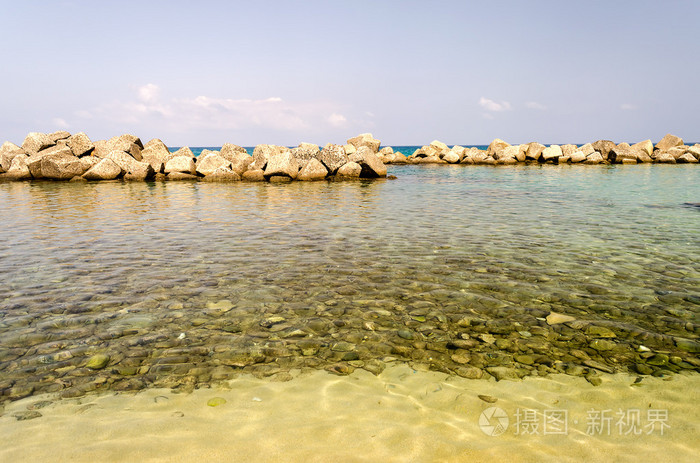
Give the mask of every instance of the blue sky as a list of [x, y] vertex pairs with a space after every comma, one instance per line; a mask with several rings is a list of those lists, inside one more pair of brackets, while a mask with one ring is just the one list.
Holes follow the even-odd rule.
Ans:
[[585, 142], [605, 138], [620, 141], [658, 140], [669, 131], [690, 141], [700, 141], [698, 109], [700, 105], [700, 2], [694, 1], [432, 1], [90, 1], [1, 1], [0, 54], [3, 64], [0, 80], [0, 139], [20, 143], [28, 131], [85, 131], [93, 140], [131, 132], [146, 140], [157, 136], [170, 146], [271, 143], [295, 145], [302, 141], [337, 144], [361, 132], [371, 132], [385, 144], [425, 144], [437, 138], [449, 144], [485, 144], [497, 137], [513, 143], [540, 141], [546, 143]]

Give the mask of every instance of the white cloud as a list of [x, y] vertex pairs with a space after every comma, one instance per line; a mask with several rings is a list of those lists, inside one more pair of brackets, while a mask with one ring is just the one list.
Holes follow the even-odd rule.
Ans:
[[527, 102], [526, 101], [525, 106], [530, 109], [541, 110], [546, 110], [547, 108], [546, 106], [542, 104], [537, 102], [531, 101], [532, 102]]
[[479, 105], [488, 111], [497, 112], [508, 111], [512, 109], [511, 103], [504, 101], [499, 102], [483, 97], [481, 97], [479, 101]]
[[258, 128], [273, 130], [292, 131], [346, 127], [349, 123], [347, 117], [339, 112], [337, 106], [331, 103], [314, 101], [306, 102], [288, 102], [279, 97], [272, 97], [260, 99], [241, 99], [219, 98], [202, 95], [186, 98], [161, 98], [159, 86], [150, 83], [136, 88], [135, 98], [131, 101], [117, 101], [86, 111], [76, 111], [75, 116], [81, 119], [97, 119], [116, 124], [128, 124], [136, 126], [153, 126], [160, 130], [168, 129], [172, 131], [190, 131], [194, 129], [215, 130], [244, 130]]
[[626, 111], [631, 111], [636, 110], [639, 108], [635, 105], [627, 103], [623, 103], [622, 105], [621, 103], [620, 109]]
[[346, 125], [347, 121], [346, 117], [341, 114], [336, 113], [332, 113], [328, 118], [329, 123], [333, 126], [336, 127], [342, 127]]
[[70, 125], [65, 119], [61, 118], [54, 118], [52, 119], [52, 123], [56, 128], [65, 129], [70, 128]]
[[160, 88], [156, 85], [151, 83], [138, 87], [137, 91], [139, 99], [144, 102], [147, 103], [155, 102], [158, 98], [160, 93]]

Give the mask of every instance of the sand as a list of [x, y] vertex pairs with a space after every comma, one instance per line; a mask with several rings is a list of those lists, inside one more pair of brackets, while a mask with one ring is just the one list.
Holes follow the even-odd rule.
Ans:
[[[344, 378], [322, 371], [300, 374], [285, 383], [242, 376], [232, 380], [227, 388], [200, 389], [190, 394], [175, 394], [168, 390], [152, 389], [136, 393], [112, 393], [60, 400], [38, 410], [43, 416], [19, 422], [13, 415], [42, 400], [56, 398], [37, 396], [7, 404], [0, 419], [0, 461], [144, 461], [302, 461], [307, 462], [350, 461], [471, 461], [541, 462], [546, 461], [655, 461], [694, 461], [700, 449], [697, 431], [700, 374], [677, 375], [666, 379], [646, 377], [635, 385], [635, 376], [619, 374], [603, 376], [603, 384], [595, 388], [583, 379], [564, 375], [502, 382], [463, 379], [434, 372], [415, 371], [405, 365], [390, 367], [377, 377], [360, 370]], [[499, 436], [488, 435], [496, 421], [479, 417], [491, 407], [498, 407], [508, 418], [508, 428]], [[588, 425], [606, 409], [611, 419], [609, 428], [595, 429]], [[213, 407], [206, 404], [213, 398], [224, 398], [226, 403]], [[477, 396], [488, 395], [497, 402], [488, 403]], [[638, 412], [640, 434], [633, 433]], [[558, 422], [548, 418], [566, 418]]]

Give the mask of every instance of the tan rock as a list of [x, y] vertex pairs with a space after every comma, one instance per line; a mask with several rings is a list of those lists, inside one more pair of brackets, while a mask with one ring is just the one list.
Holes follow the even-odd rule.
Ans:
[[124, 176], [125, 180], [139, 181], [143, 181], [151, 179], [155, 176], [155, 171], [152, 166], [148, 162], [136, 161], [132, 162]]
[[267, 164], [264, 170], [264, 176], [268, 179], [274, 176], [285, 176], [294, 179], [297, 177], [299, 170], [299, 165], [297, 159], [290, 151], [275, 154], [268, 158]]
[[43, 178], [58, 180], [69, 180], [74, 177], [83, 175], [85, 171], [84, 165], [80, 161], [80, 159], [72, 154], [71, 150], [66, 147], [67, 153], [55, 154], [41, 157], [41, 170]]
[[604, 160], [607, 160], [610, 152], [613, 149], [618, 146], [615, 143], [609, 140], [598, 140], [592, 144], [594, 150], [600, 153]]
[[305, 181], [321, 180], [325, 179], [328, 174], [328, 170], [326, 168], [321, 162], [316, 159], [310, 159], [304, 166], [299, 173], [297, 177], [298, 180]]
[[28, 158], [30, 157], [24, 154], [19, 154], [13, 158], [7, 171], [4, 175], [4, 179], [17, 180], [22, 180], [31, 179], [32, 176], [27, 165]]
[[487, 155], [497, 159], [497, 154], [501, 151], [507, 147], [511, 146], [510, 144], [500, 139], [494, 139], [489, 145], [486, 151]]
[[455, 164], [459, 162], [460, 160], [460, 156], [454, 151], [450, 150], [442, 159], [451, 164]]
[[219, 152], [204, 150], [197, 159], [195, 165], [197, 173], [203, 176], [206, 176], [211, 174], [220, 168], [226, 168], [230, 169], [231, 162], [220, 155]]
[[677, 158], [676, 161], [678, 163], [698, 163], [698, 161], [691, 153], [687, 152], [686, 153]]
[[532, 142], [527, 145], [528, 147], [526, 151], [526, 159], [538, 160], [541, 158], [542, 154], [546, 147], [545, 145], [536, 142]]
[[659, 152], [655, 158], [655, 162], [659, 163], [674, 164], [676, 163], [676, 160], [674, 156], [667, 152]]
[[585, 161], [582, 162], [585, 164], [600, 164], [605, 162], [604, 158], [603, 158], [602, 154], [596, 151], [597, 152], [591, 153], [593, 154], [588, 155]]
[[667, 149], [666, 152], [674, 157], [674, 159], [678, 160], [681, 156], [687, 152], [687, 147], [683, 145], [679, 146], [678, 146]]
[[654, 148], [653, 144], [650, 139], [633, 144], [632, 148], [638, 149], [646, 153], [649, 157], [652, 155]]
[[49, 139], [54, 143], [52, 144], [57, 144], [59, 141], [68, 139], [71, 135], [69, 132], [65, 131], [57, 131], [50, 134], [48, 134]]
[[446, 144], [438, 140], [433, 140], [430, 144], [433, 148], [437, 150], [439, 152], [448, 151], [451, 149]]
[[569, 322], [576, 320], [576, 318], [571, 316], [554, 312], [550, 312], [550, 314], [546, 317], [546, 321], [548, 325], [552, 325], [561, 324]]
[[143, 145], [138, 137], [128, 134], [124, 134], [122, 135], [113, 137], [107, 141], [107, 148], [110, 152], [117, 150], [123, 151], [129, 154], [133, 158], [138, 161], [142, 161], [142, 153]]
[[571, 157], [571, 156], [574, 152], [578, 150], [577, 146], [573, 144], [565, 144], [560, 146], [562, 147], [561, 148], [563, 156], [566, 156]]
[[360, 176], [364, 178], [370, 178], [385, 177], [387, 173], [386, 167], [372, 150], [364, 145], [358, 148], [356, 153], [348, 157], [349, 161], [355, 162], [361, 166], [362, 170]]
[[586, 156], [587, 156], [594, 153], [596, 151], [591, 143], [587, 143], [583, 145], [578, 149]]
[[359, 178], [362, 172], [362, 167], [357, 163], [352, 161], [345, 164], [338, 169], [336, 175], [337, 177], [350, 178]]
[[191, 174], [177, 171], [172, 171], [174, 172], [167, 173], [166, 179], [174, 181], [194, 181], [199, 178], [195, 175]]
[[570, 157], [570, 161], [573, 163], [578, 163], [582, 162], [586, 160], [586, 156], [582, 151], [578, 150], [573, 153], [572, 153]]
[[355, 146], [350, 144], [347, 144], [343, 147], [345, 152], [348, 156], [356, 152], [357, 150]]
[[354, 146], [357, 150], [358, 149], [363, 146], [367, 147], [374, 153], [378, 152], [381, 144], [379, 140], [375, 139], [371, 133], [365, 133], [357, 136], [353, 138], [347, 140], [347, 143]]
[[66, 143], [67, 145], [75, 156], [80, 157], [88, 155], [94, 150], [95, 146], [86, 134], [82, 132], [77, 133], [68, 137]]
[[311, 159], [316, 159], [320, 151], [319, 146], [314, 144], [308, 143], [300, 143], [298, 147], [292, 149], [291, 152], [295, 159], [296, 159], [300, 166], [304, 165]]
[[55, 145], [55, 143], [47, 134], [36, 132], [30, 132], [26, 137], [21, 147], [22, 151], [28, 155], [36, 154], [40, 151]]
[[[384, 147], [378, 152], [381, 154], [385, 156], [389, 155], [390, 154], [394, 154], [394, 151], [392, 147]], [[345, 153], [348, 154], [350, 153]]]
[[196, 175], [196, 166], [194, 161], [192, 157], [186, 156], [176, 156], [171, 159], [165, 164], [164, 171], [167, 174], [178, 172], [184, 173], [192, 175]]
[[146, 143], [146, 144], [141, 152], [143, 162], [149, 163], [156, 173], [159, 173], [163, 171], [165, 162], [170, 158], [170, 152], [167, 146], [159, 139], [153, 139]]
[[286, 148], [274, 145], [260, 144], [255, 147], [252, 156], [257, 168], [264, 169], [270, 157], [280, 153], [286, 149]]
[[241, 177], [237, 173], [226, 167], [220, 167], [202, 179], [203, 180], [209, 182], [234, 182], [241, 181]]
[[122, 170], [120, 166], [116, 164], [113, 160], [107, 158], [98, 160], [98, 163], [83, 174], [83, 178], [90, 180], [114, 180], [122, 174]]
[[339, 168], [348, 162], [348, 156], [345, 152], [343, 146], [331, 144], [327, 144], [320, 152], [317, 159], [324, 164], [330, 174], [334, 174]]
[[265, 180], [264, 173], [263, 169], [252, 169], [254, 170], [249, 170], [243, 173], [242, 178], [243, 181], [254, 182], [261, 182]]
[[560, 145], [551, 145], [544, 149], [542, 153], [542, 159], [546, 162], [557, 162], [559, 158], [563, 155]]
[[661, 151], [667, 151], [671, 148], [683, 145], [684, 143], [682, 138], [676, 136], [671, 134], [667, 134], [656, 144], [655, 148]]
[[227, 143], [222, 146], [220, 151], [220, 155], [233, 163], [235, 159], [236, 160], [243, 156], [252, 157], [248, 154], [246, 149], [238, 145]]

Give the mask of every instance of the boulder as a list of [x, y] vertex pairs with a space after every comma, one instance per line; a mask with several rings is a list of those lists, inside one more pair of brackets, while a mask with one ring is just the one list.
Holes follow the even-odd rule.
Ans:
[[21, 147], [22, 151], [26, 154], [30, 155], [36, 154], [40, 151], [55, 145], [55, 143], [47, 134], [36, 132], [30, 132], [26, 137]]
[[525, 144], [520, 144], [522, 145], [518, 145], [518, 151], [516, 155], [516, 158], [518, 162], [525, 162], [527, 157], [526, 154], [527, 150], [529, 146]]
[[239, 174], [233, 171], [227, 167], [220, 167], [215, 170], [203, 178], [204, 181], [213, 182], [236, 182], [241, 180]]
[[299, 165], [297, 159], [290, 151], [275, 154], [268, 158], [267, 164], [264, 170], [264, 177], [267, 179], [274, 176], [286, 176], [292, 179], [297, 177], [299, 170]]
[[316, 159], [310, 159], [304, 166], [299, 173], [297, 177], [298, 180], [305, 181], [321, 180], [325, 179], [328, 174], [328, 170], [326, 168], [321, 162]]
[[667, 152], [661, 152], [656, 155], [655, 161], [658, 163], [675, 164], [676, 160], [674, 156]]
[[231, 164], [231, 170], [235, 172], [240, 176], [245, 172], [250, 169], [250, 165], [252, 165], [253, 161], [252, 157], [246, 154], [245, 157], [241, 155], [236, 157]]
[[687, 149], [687, 153], [689, 153], [695, 157], [696, 159], [700, 161], [700, 144], [697, 144], [690, 147]]
[[599, 140], [591, 144], [593, 145], [594, 150], [600, 153], [604, 160], [607, 160], [610, 152], [613, 149], [618, 146], [613, 141], [607, 140]]
[[176, 172], [186, 173], [192, 175], [196, 175], [196, 166], [193, 158], [189, 156], [176, 156], [171, 159], [165, 164], [164, 168], [164, 172], [168, 174]]
[[605, 162], [605, 160], [602, 155], [602, 154], [597, 151], [593, 153], [588, 155], [585, 161], [582, 162], [585, 164], [600, 164]]
[[542, 144], [536, 142], [532, 142], [527, 145], [526, 155], [526, 159], [539, 160], [542, 154], [546, 147]]
[[595, 151], [592, 144], [591, 143], [587, 143], [583, 145], [578, 149], [578, 150], [582, 152], [585, 156], [587, 156], [594, 153]]
[[345, 152], [348, 156], [356, 152], [357, 150], [354, 145], [348, 144], [347, 144], [343, 146]]
[[0, 148], [0, 172], [4, 172], [8, 170], [14, 157], [19, 154], [21, 154], [20, 147], [10, 142], [5, 142]]
[[119, 136], [113, 137], [107, 141], [107, 147], [108, 151], [120, 150], [125, 152], [138, 161], [142, 161], [142, 150], [144, 147], [139, 138], [133, 135], [128, 134], [124, 134]]
[[451, 164], [455, 164], [459, 162], [460, 160], [460, 156], [455, 151], [451, 150], [443, 157], [444, 158], [442, 159]]
[[125, 181], [126, 180], [143, 181], [152, 179], [155, 175], [155, 171], [150, 163], [137, 161], [134, 160], [130, 165], [127, 171], [124, 176]]
[[242, 181], [255, 182], [260, 182], [265, 180], [264, 173], [263, 169], [253, 169], [244, 172], [242, 176]]
[[443, 152], [447, 152], [451, 149], [446, 144], [438, 140], [435, 140], [430, 143], [430, 146], [434, 148], [438, 153]]
[[678, 146], [682, 146], [684, 143], [681, 138], [671, 134], [666, 134], [655, 146], [655, 148], [662, 152], [667, 151], [671, 148]]
[[546, 162], [558, 162], [559, 157], [562, 157], [563, 155], [560, 145], [551, 145], [544, 149], [542, 153], [542, 159]]
[[134, 158], [125, 152], [120, 150], [115, 150], [108, 153], [104, 158], [111, 159], [122, 169], [122, 173], [124, 174], [132, 170], [132, 164], [137, 162]]
[[373, 151], [372, 152], [367, 146], [362, 146], [352, 155], [348, 157], [349, 161], [355, 162], [361, 166], [361, 177], [366, 178], [371, 178], [386, 177], [387, 171], [386, 167]]
[[72, 151], [65, 145], [55, 145], [30, 156], [27, 160], [27, 166], [33, 178], [39, 179], [44, 177], [42, 170], [42, 159], [47, 156], [72, 156]]
[[166, 176], [166, 180], [180, 181], [181, 180], [197, 180], [198, 178], [197, 176], [189, 173], [182, 172], [176, 171], [175, 171], [168, 173]]
[[339, 168], [348, 162], [348, 157], [342, 145], [327, 144], [320, 152], [318, 155], [318, 160], [323, 163], [328, 170], [330, 174], [334, 174]]
[[171, 153], [166, 145], [159, 139], [153, 139], [146, 143], [146, 144], [141, 152], [143, 162], [149, 163], [156, 173], [159, 173], [163, 171], [165, 163]]
[[305, 165], [308, 160], [317, 158], [320, 151], [319, 146], [314, 144], [306, 143], [302, 143], [297, 147], [291, 150], [292, 154], [296, 159], [300, 166]]
[[611, 149], [608, 155], [609, 160], [614, 163], [637, 163], [638, 156], [637, 155], [637, 150], [628, 145], [623, 143]]
[[678, 146], [670, 148], [665, 151], [666, 152], [674, 157], [674, 159], [678, 160], [682, 155], [686, 153], [687, 149], [687, 147], [683, 145], [679, 146]]
[[43, 178], [58, 180], [69, 180], [74, 177], [83, 175], [86, 171], [85, 167], [78, 157], [73, 155], [71, 151], [66, 147], [67, 153], [55, 154], [44, 156], [40, 159], [41, 171]]
[[255, 147], [252, 156], [257, 168], [264, 169], [266, 165], [269, 158], [286, 150], [287, 148], [274, 145], [268, 145], [262, 144]]
[[91, 168], [83, 174], [83, 178], [90, 180], [114, 180], [122, 174], [122, 170], [120, 166], [115, 163], [112, 159], [106, 158], [100, 160]]
[[[394, 151], [392, 147], [383, 147], [379, 152], [380, 155], [386, 156], [392, 154], [394, 154]], [[350, 153], [345, 153], [348, 154]]]
[[362, 172], [362, 167], [358, 163], [354, 162], [349, 162], [341, 166], [337, 171], [336, 176], [343, 178], [359, 178]]
[[252, 157], [248, 154], [246, 149], [240, 146], [233, 144], [227, 143], [222, 146], [219, 154], [226, 159], [233, 163], [238, 159], [244, 156], [249, 158]]
[[164, 164], [167, 164], [167, 162], [176, 157], [185, 156], [190, 158], [194, 161], [196, 158], [195, 156], [189, 147], [185, 146], [180, 148], [174, 152], [168, 154], [163, 161]]
[[373, 137], [372, 133], [365, 133], [357, 136], [353, 138], [347, 140], [347, 143], [353, 146], [359, 150], [360, 147], [364, 146], [370, 149], [374, 153], [378, 152], [381, 145], [381, 142]]
[[570, 161], [573, 163], [578, 163], [582, 162], [586, 160], [586, 156], [582, 151], [578, 150], [573, 153], [572, 153], [570, 157]]
[[203, 176], [206, 176], [211, 174], [220, 168], [226, 168], [230, 169], [231, 162], [223, 157], [216, 151], [210, 151], [206, 153], [203, 151], [197, 159], [195, 165], [197, 173]]
[[502, 160], [511, 159], [516, 160], [520, 150], [518, 145], [510, 145], [496, 151], [493, 156], [497, 161]]
[[698, 163], [698, 161], [691, 153], [687, 152], [677, 158], [676, 161], [678, 163]]
[[646, 153], [649, 157], [652, 155], [654, 148], [653, 144], [650, 139], [633, 144], [632, 148], [640, 150]]
[[80, 157], [85, 156], [89, 154], [94, 150], [95, 146], [86, 134], [82, 132], [80, 132], [67, 138], [67, 145], [75, 156]]
[[565, 145], [561, 145], [562, 155], [570, 158], [573, 153], [578, 150], [578, 149], [577, 145], [571, 144], [563, 144]]
[[50, 134], [48, 134], [49, 139], [54, 143], [52, 144], [57, 144], [59, 141], [68, 139], [71, 135], [69, 132], [65, 131], [57, 131]]
[[489, 145], [486, 151], [487, 155], [497, 159], [495, 154], [499, 153], [507, 147], [511, 146], [510, 144], [500, 139], [494, 139]]
[[31, 174], [27, 165], [28, 158], [30, 157], [24, 154], [19, 154], [13, 158], [9, 167], [4, 175], [4, 178], [14, 180], [24, 180], [32, 178]]

